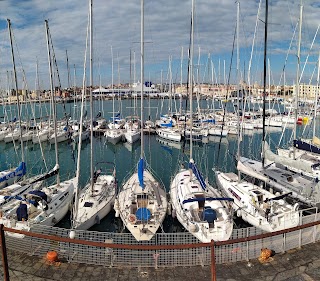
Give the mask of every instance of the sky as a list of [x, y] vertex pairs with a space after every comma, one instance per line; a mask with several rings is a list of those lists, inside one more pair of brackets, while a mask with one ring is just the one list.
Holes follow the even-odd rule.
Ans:
[[[0, 0], [0, 84], [3, 89], [13, 87], [11, 48], [8, 34], [7, 19], [11, 22], [15, 58], [19, 88], [26, 88], [31, 90], [35, 88], [48, 89], [50, 85], [45, 24], [46, 19], [49, 23], [49, 28], [57, 61], [62, 87], [82, 86], [86, 45], [86, 38], [88, 22], [89, 0]], [[195, 0], [194, 45], [194, 82], [208, 82], [212, 83], [237, 82], [237, 41], [239, 46], [239, 71], [243, 81], [262, 84], [263, 72], [264, 25], [265, 17], [265, 0], [240, 0], [239, 40], [234, 41], [237, 18], [237, 3], [233, 0]], [[140, 80], [140, 32], [141, 0], [93, 0], [93, 85], [110, 86], [113, 77], [114, 84]], [[320, 4], [316, 0], [269, 0], [268, 35], [267, 53], [270, 70], [267, 78], [270, 83], [276, 85], [283, 85], [283, 69], [285, 69], [285, 84], [295, 83], [297, 72], [298, 25], [301, 1], [303, 9], [300, 64], [301, 82], [316, 84], [320, 35], [316, 33], [319, 25]], [[187, 82], [187, 51], [189, 47], [191, 14], [191, 0], [145, 0], [145, 22], [144, 26], [145, 38], [145, 81], [149, 80], [154, 83], [169, 82], [171, 75], [173, 83]], [[36, 81], [36, 64], [38, 64], [39, 87]], [[87, 63], [87, 78], [89, 75], [89, 64]], [[69, 72], [67, 65], [67, 51], [68, 56]], [[58, 86], [57, 78], [53, 83]]]

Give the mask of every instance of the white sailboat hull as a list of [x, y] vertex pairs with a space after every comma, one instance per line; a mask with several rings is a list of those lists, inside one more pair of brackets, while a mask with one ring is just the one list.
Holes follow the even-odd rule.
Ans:
[[[170, 193], [173, 215], [175, 215], [179, 221], [184, 227], [188, 231], [202, 242], [206, 243], [212, 240], [217, 241], [224, 241], [229, 239], [233, 230], [233, 220], [229, 209], [225, 204], [218, 200], [198, 202], [182, 203], [186, 200], [193, 198], [221, 197], [216, 190], [208, 186], [205, 192], [192, 172], [192, 178], [190, 178], [190, 170], [182, 170], [176, 175], [171, 184], [170, 189]], [[202, 217], [204, 214], [206, 208], [214, 209], [217, 216], [215, 220], [211, 223], [210, 223]]]
[[113, 207], [116, 194], [117, 185], [114, 176], [110, 175], [100, 175], [97, 179], [93, 187], [93, 191], [91, 190], [90, 183], [85, 187], [84, 192], [80, 196], [78, 202], [78, 208], [74, 220], [73, 229], [86, 230], [100, 222], [100, 220], [107, 216]]
[[[19, 220], [17, 216], [17, 210], [20, 204], [20, 201], [17, 201], [15, 207], [7, 211], [3, 215], [0, 219], [0, 223], [4, 224], [5, 226], [10, 227], [16, 229], [29, 231], [34, 224], [40, 224], [50, 226], [57, 224], [63, 218], [64, 218], [70, 208], [74, 195], [75, 188], [76, 178], [72, 178], [72, 179], [62, 182], [58, 185], [54, 185], [40, 190], [48, 196], [48, 202], [44, 203], [45, 202], [40, 199], [36, 208], [32, 203], [26, 202], [21, 204], [27, 204], [28, 216], [28, 220]], [[11, 233], [10, 235], [22, 238], [24, 236]], [[27, 198], [29, 195], [27, 193]], [[47, 208], [44, 206], [47, 205]]]
[[120, 142], [122, 140], [123, 134], [121, 130], [119, 129], [111, 129], [107, 130], [104, 134], [105, 138], [106, 136], [107, 141], [113, 143], [111, 144], [116, 144]]
[[181, 132], [177, 131], [176, 129], [164, 128], [160, 128], [156, 130], [156, 132], [158, 135], [160, 137], [167, 140], [178, 142], [180, 142], [182, 138]]
[[34, 144], [37, 143], [41, 142], [48, 141], [49, 136], [50, 132], [49, 130], [43, 130], [39, 132], [39, 136], [36, 132], [33, 136], [32, 141]]
[[125, 136], [127, 142], [132, 143], [136, 142], [136, 141], [140, 140], [141, 136], [139, 131], [138, 130], [136, 131], [130, 131], [132, 130], [125, 132], [124, 136]]
[[226, 173], [216, 172], [216, 180], [219, 188], [221, 189], [223, 194], [234, 199], [234, 209], [237, 210], [237, 215], [250, 224], [267, 232], [277, 231], [297, 226], [299, 223], [299, 217], [298, 204], [294, 206], [287, 203], [282, 199], [275, 201], [268, 201], [273, 203], [269, 213], [263, 205], [263, 202], [267, 199], [275, 198], [276, 196], [254, 184], [247, 182], [238, 182], [238, 177], [233, 173]]
[[[138, 173], [134, 173], [123, 186], [116, 200], [115, 209], [122, 219], [124, 225], [131, 233], [137, 241], [147, 241], [151, 239], [157, 231], [164, 219], [167, 211], [167, 204], [166, 193], [163, 187], [157, 182], [149, 171], [145, 170], [143, 175], [145, 188], [143, 190], [139, 184]], [[144, 211], [149, 210], [150, 216], [148, 220], [139, 219], [138, 212], [143, 209]]]

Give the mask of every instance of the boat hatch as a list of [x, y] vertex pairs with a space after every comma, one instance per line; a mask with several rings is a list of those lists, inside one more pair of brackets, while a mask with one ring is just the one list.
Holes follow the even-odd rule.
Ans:
[[92, 207], [93, 206], [93, 202], [85, 202], [84, 205], [84, 207]]

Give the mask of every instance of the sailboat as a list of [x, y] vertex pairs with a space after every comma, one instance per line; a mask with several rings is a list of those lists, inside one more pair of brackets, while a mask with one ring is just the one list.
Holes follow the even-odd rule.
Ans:
[[[297, 202], [294, 206], [288, 203], [284, 200], [290, 193], [279, 195], [274, 194], [260, 186], [254, 184], [254, 183], [241, 179], [241, 174], [227, 173], [216, 171], [216, 179], [218, 186], [226, 196], [229, 196], [234, 199], [234, 209], [236, 210], [237, 216], [241, 217], [245, 221], [256, 227], [268, 232], [277, 231], [287, 228], [296, 227], [299, 223], [299, 213], [298, 209], [299, 205]], [[240, 153], [241, 131], [240, 124], [238, 124], [239, 131], [238, 142], [238, 152], [237, 159], [240, 159]], [[240, 5], [238, 1], [237, 6], [237, 43], [238, 45], [239, 23], [239, 9]], [[237, 61], [238, 79], [240, 78], [239, 71], [239, 52], [236, 53], [238, 57]], [[238, 120], [240, 120], [239, 111], [239, 106], [237, 112], [238, 116]], [[240, 90], [238, 85], [238, 101]], [[267, 25], [267, 11], [265, 24]], [[264, 88], [267, 82], [264, 79]]]
[[[219, 241], [228, 240], [232, 234], [233, 228], [233, 223], [231, 211], [227, 203], [233, 200], [230, 198], [223, 198], [217, 190], [205, 182], [193, 159], [193, 138], [192, 130], [190, 130], [190, 158], [188, 168], [182, 168], [175, 176], [170, 186], [170, 192], [172, 211], [183, 226], [187, 230], [202, 242]], [[190, 71], [189, 75], [190, 87], [190, 128], [193, 124], [192, 109], [193, 75], [193, 41], [194, 19], [194, 0], [192, 0], [191, 40], [190, 57]]]
[[123, 133], [122, 132], [121, 127], [116, 124], [116, 118], [119, 119], [120, 115], [120, 113], [117, 114], [117, 116], [115, 116], [115, 96], [113, 88], [114, 83], [113, 78], [113, 50], [111, 45], [112, 66], [112, 112], [112, 123], [108, 124], [108, 128], [104, 134], [105, 138], [106, 136], [107, 141], [111, 142], [112, 144], [116, 144], [122, 140]]
[[[137, 241], [148, 241], [153, 237], [163, 222], [167, 211], [167, 200], [165, 188], [160, 182], [156, 180], [144, 158], [144, 143], [143, 128], [142, 125], [140, 129], [141, 139], [141, 152], [140, 159], [138, 163], [136, 171], [125, 181], [116, 199], [114, 207], [116, 212], [116, 216], [120, 216], [124, 225], [131, 233]], [[141, 0], [141, 81], [144, 81], [144, 0]], [[143, 100], [144, 92], [143, 83], [141, 83], [141, 124], [143, 124]]]
[[[116, 194], [117, 187], [117, 183], [115, 175], [115, 165], [110, 162], [101, 162], [97, 163], [98, 166], [94, 172], [93, 170], [93, 126], [91, 122], [91, 154], [90, 152], [91, 173], [91, 180], [79, 193], [77, 189], [74, 207], [74, 212], [72, 222], [72, 228], [84, 230], [88, 229], [97, 223], [109, 213], [113, 206]], [[92, 0], [89, 0], [89, 15], [90, 37], [90, 86], [92, 86], [92, 39]], [[79, 187], [80, 165], [80, 154], [82, 141], [80, 137], [79, 141], [77, 167], [77, 177], [78, 185]], [[83, 121], [83, 108], [85, 92], [85, 72], [84, 70], [83, 88], [81, 110], [80, 125]], [[92, 90], [90, 96], [91, 121], [93, 123], [93, 103]], [[80, 126], [80, 134], [82, 133], [82, 129]]]
[[[281, 157], [272, 153], [265, 139], [265, 132], [263, 132], [262, 161], [259, 161], [243, 157], [239, 157], [237, 166], [238, 170], [247, 175], [256, 179], [269, 186], [275, 190], [284, 193], [290, 193], [290, 196], [310, 206], [320, 206], [320, 183], [312, 174], [317, 174], [318, 164], [310, 164], [306, 165], [307, 161], [299, 163], [299, 161], [293, 161], [288, 157]], [[300, 39], [299, 40], [298, 49], [297, 82], [299, 79], [300, 43]], [[300, 9], [299, 31], [299, 39], [301, 36], [302, 16], [303, 5]], [[304, 166], [303, 170], [297, 171], [300, 165]], [[263, 130], [265, 130], [265, 118], [263, 118]], [[265, 117], [265, 102], [264, 104], [263, 110], [264, 112], [263, 117]]]
[[[278, 154], [273, 153], [267, 146], [267, 150], [266, 157], [269, 161], [273, 161], [277, 163], [281, 163], [290, 170], [299, 173], [312, 177], [316, 178], [318, 181], [320, 178], [320, 155], [315, 154], [311, 151], [317, 152], [316, 146], [313, 144], [318, 142], [315, 136], [315, 124], [316, 120], [313, 120], [313, 135], [313, 139], [308, 141], [300, 140], [297, 139], [297, 122], [294, 123], [293, 136], [294, 141], [294, 145], [288, 149], [278, 148]], [[299, 97], [300, 89], [299, 91], [300, 73], [300, 53], [301, 37], [302, 15], [302, 7], [301, 9], [299, 31], [298, 54], [297, 53], [298, 61], [297, 65], [296, 86], [295, 103], [294, 112], [296, 121], [298, 117], [298, 105]], [[318, 69], [317, 82], [319, 85], [320, 65], [320, 61], [318, 61]], [[316, 95], [315, 104], [315, 113], [317, 106], [317, 97]], [[303, 148], [305, 149], [299, 149], [299, 147]]]
[[[17, 229], [29, 231], [34, 224], [39, 224], [52, 226], [59, 222], [67, 213], [74, 196], [76, 177], [62, 182], [60, 180], [59, 172], [57, 174], [56, 184], [40, 189], [29, 190], [19, 198], [16, 198], [15, 203], [11, 209], [11, 207], [4, 211], [0, 221], [5, 226]], [[56, 140], [56, 110], [54, 97], [52, 73], [52, 64], [50, 51], [48, 22], [46, 19], [45, 24], [47, 38], [48, 56], [51, 91], [51, 96], [53, 108], [54, 124], [55, 138]], [[56, 164], [55, 169], [59, 171], [57, 141], [55, 141], [55, 148]], [[10, 234], [21, 238], [24, 235], [16, 234]]]

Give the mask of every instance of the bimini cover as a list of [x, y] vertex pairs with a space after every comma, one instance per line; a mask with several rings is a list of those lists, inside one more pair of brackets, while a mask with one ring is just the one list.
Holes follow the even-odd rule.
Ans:
[[140, 185], [142, 188], [143, 190], [144, 188], [143, 174], [144, 170], [144, 162], [143, 158], [141, 158], [138, 163], [138, 177]]
[[27, 206], [26, 204], [21, 203], [17, 209], [16, 212], [18, 221], [22, 221], [22, 219], [26, 220], [28, 219], [28, 215]]
[[37, 196], [41, 198], [45, 201], [47, 202], [47, 195], [43, 192], [39, 190], [33, 190], [29, 192], [29, 194]]
[[140, 208], [136, 211], [136, 216], [137, 220], [146, 222], [150, 219], [151, 215], [151, 214], [150, 210], [144, 207]]
[[204, 218], [204, 220], [208, 222], [209, 223], [213, 223], [215, 219], [216, 221], [217, 216], [216, 211], [213, 209], [209, 207], [205, 207], [203, 214]]

